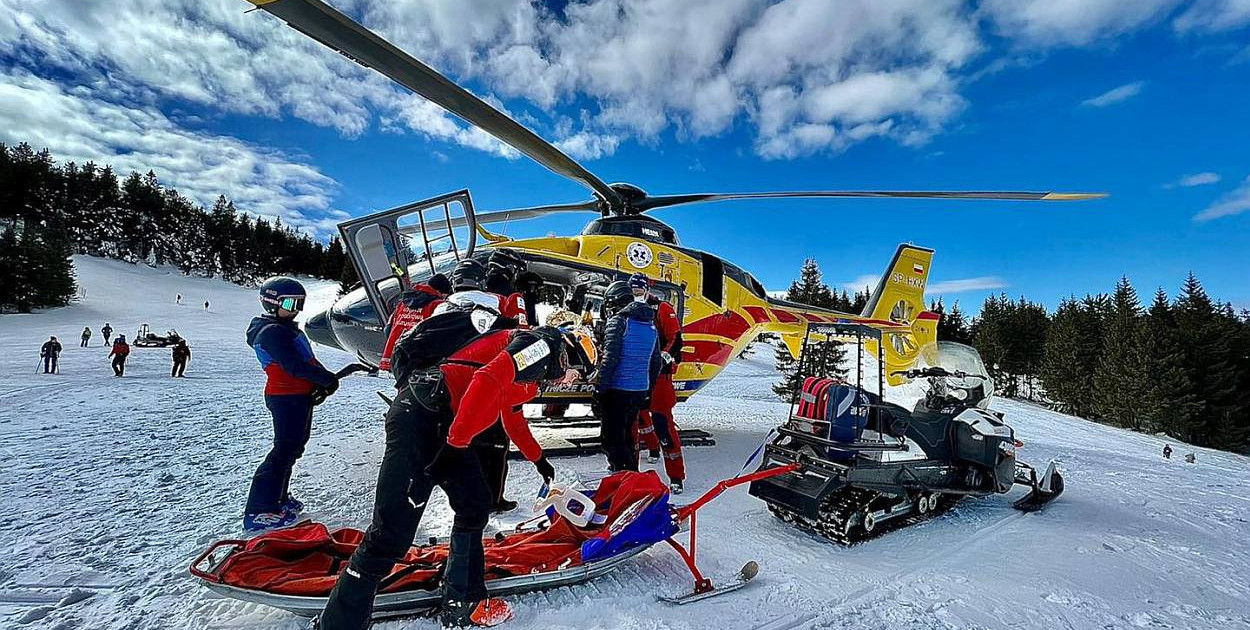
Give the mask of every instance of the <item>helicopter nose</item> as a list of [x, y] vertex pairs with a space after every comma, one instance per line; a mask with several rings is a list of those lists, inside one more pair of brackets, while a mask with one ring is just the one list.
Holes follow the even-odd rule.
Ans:
[[304, 322], [304, 330], [309, 339], [316, 343], [338, 349], [343, 350], [335, 335], [331, 326], [328, 310], [315, 314]]

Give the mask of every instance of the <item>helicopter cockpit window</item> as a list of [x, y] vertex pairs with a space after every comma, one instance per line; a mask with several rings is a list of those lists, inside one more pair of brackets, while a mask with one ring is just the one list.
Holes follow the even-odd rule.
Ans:
[[722, 260], [712, 255], [700, 252], [702, 272], [701, 292], [703, 297], [717, 305], [723, 304], [725, 266]]

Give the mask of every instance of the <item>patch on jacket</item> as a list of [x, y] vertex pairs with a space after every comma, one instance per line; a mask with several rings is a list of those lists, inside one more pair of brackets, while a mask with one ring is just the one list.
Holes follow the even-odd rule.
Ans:
[[526, 369], [526, 368], [535, 364], [550, 354], [550, 348], [545, 341], [539, 340], [514, 353], [513, 352], [512, 357], [515, 364], [517, 373]]

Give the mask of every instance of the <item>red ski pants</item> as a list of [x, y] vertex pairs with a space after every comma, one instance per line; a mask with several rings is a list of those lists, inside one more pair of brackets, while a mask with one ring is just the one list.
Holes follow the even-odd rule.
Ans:
[[661, 374], [653, 390], [649, 409], [640, 412], [637, 425], [637, 439], [640, 445], [650, 451], [662, 451], [666, 473], [671, 481], [681, 481], [685, 479], [686, 473], [678, 429], [673, 418], [673, 409], [676, 403], [676, 398], [671, 374]]

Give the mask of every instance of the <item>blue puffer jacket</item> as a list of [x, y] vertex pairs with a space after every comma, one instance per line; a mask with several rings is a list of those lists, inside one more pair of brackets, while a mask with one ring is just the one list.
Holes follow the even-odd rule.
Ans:
[[655, 310], [645, 303], [633, 302], [611, 317], [605, 324], [603, 344], [599, 366], [598, 391], [612, 389], [637, 392], [650, 391], [662, 364], [659, 346], [659, 336], [654, 322]]

